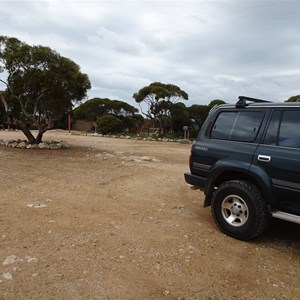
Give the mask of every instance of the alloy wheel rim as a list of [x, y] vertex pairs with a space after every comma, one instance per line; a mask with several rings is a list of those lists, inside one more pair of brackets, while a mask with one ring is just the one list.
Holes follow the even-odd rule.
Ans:
[[228, 195], [222, 202], [221, 209], [224, 220], [230, 225], [236, 227], [240, 227], [244, 225], [247, 221], [249, 216], [249, 212], [248, 207], [246, 203], [240, 196], [236, 195]]

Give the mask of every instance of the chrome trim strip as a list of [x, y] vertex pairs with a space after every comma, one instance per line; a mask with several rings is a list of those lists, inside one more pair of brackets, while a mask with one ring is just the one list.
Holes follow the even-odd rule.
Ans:
[[211, 165], [208, 165], [199, 163], [193, 162], [193, 167], [197, 169], [205, 170], [209, 170], [211, 167]]
[[272, 179], [273, 184], [275, 185], [284, 187], [289, 188], [296, 189], [300, 190], [300, 183], [299, 183], [288, 181], [277, 179]]

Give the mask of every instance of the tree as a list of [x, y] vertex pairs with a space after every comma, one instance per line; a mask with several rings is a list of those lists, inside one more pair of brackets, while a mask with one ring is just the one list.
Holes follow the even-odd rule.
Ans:
[[289, 98], [286, 102], [300, 102], [300, 95], [295, 95], [297, 96], [293, 96]]
[[191, 124], [193, 128], [199, 130], [203, 124], [208, 115], [210, 109], [212, 109], [209, 106], [205, 105], [199, 105], [195, 104], [190, 107], [188, 107], [189, 116], [190, 118]]
[[110, 106], [108, 112], [113, 115], [118, 116], [126, 117], [131, 116], [139, 111], [138, 110], [138, 109], [125, 102], [117, 100], [112, 100], [110, 104]]
[[123, 123], [120, 119], [112, 115], [107, 115], [97, 119], [96, 123], [97, 125], [97, 132], [104, 134], [113, 134], [118, 133], [122, 131]]
[[110, 100], [106, 98], [105, 99], [97, 98], [93, 98], [81, 104], [74, 111], [74, 115], [76, 119], [79, 119], [84, 120], [90, 122], [95, 121], [100, 117], [108, 114], [108, 107]]
[[107, 98], [93, 98], [83, 103], [74, 110], [74, 114], [76, 119], [84, 120], [90, 122], [95, 122], [100, 118], [104, 116], [111, 115], [116, 117], [122, 121], [124, 129], [126, 128], [128, 132], [138, 132], [139, 129], [144, 120], [142, 116], [136, 113], [138, 112], [138, 109], [125, 102], [118, 100], [111, 100]]
[[[188, 95], [185, 91], [181, 90], [178, 86], [170, 84], [164, 84], [160, 82], [154, 82], [148, 86], [144, 87], [134, 94], [133, 97], [140, 107], [142, 113], [148, 118], [155, 122], [159, 128], [159, 134], [161, 137], [164, 133], [164, 130], [170, 121], [170, 111], [171, 105], [181, 100], [188, 100]], [[143, 110], [142, 103], [146, 105], [146, 111]]]
[[180, 134], [182, 134], [183, 130], [183, 126], [189, 126], [190, 122], [188, 109], [186, 107], [184, 103], [179, 102], [172, 105], [171, 110], [171, 123], [172, 129], [175, 133]]
[[211, 101], [208, 106], [211, 108], [214, 106], [222, 104], [226, 104], [226, 102], [222, 100], [218, 99], [215, 99]]
[[[7, 124], [15, 127], [23, 132], [30, 143], [38, 143], [42, 141], [42, 136], [47, 130], [52, 129], [55, 119], [60, 119], [67, 110], [72, 108], [73, 104], [83, 99], [86, 95], [87, 90], [92, 86], [87, 75], [80, 72], [80, 68], [76, 63], [69, 59], [61, 56], [56, 52], [48, 47], [38, 46], [31, 46], [14, 38], [0, 36], [0, 68], [3, 77], [7, 75], [6, 79], [0, 78], [0, 82], [6, 87], [5, 91], [0, 91], [0, 98], [5, 111]], [[32, 126], [38, 129], [38, 133], [35, 138], [31, 131]]]
[[138, 114], [133, 114], [135, 115], [125, 117], [123, 120], [123, 127], [127, 129], [126, 130], [128, 129], [128, 133], [137, 133], [139, 132], [141, 128], [144, 123], [144, 119], [142, 115]]
[[112, 114], [110, 115], [121, 116], [126, 117], [131, 116], [139, 110], [125, 102], [117, 100], [111, 100], [107, 98], [101, 99], [103, 98], [93, 98], [83, 103], [75, 109], [74, 113], [76, 118], [88, 121], [95, 121], [102, 116]]
[[[5, 113], [4, 106], [2, 105], [0, 105], [0, 129], [4, 128], [4, 121]], [[3, 91], [2, 92], [3, 94]]]

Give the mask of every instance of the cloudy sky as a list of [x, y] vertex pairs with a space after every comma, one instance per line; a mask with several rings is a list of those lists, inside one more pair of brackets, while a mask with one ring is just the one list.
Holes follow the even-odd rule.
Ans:
[[175, 1], [165, 0], [140, 1], [116, 0], [107, 1], [97, 0], [36, 0], [0, 1], [0, 34], [15, 37], [29, 44], [48, 46], [79, 64], [83, 73], [87, 73], [92, 83], [92, 88], [88, 93], [88, 98], [98, 97], [122, 100], [136, 106], [132, 95], [141, 88], [155, 81], [177, 85], [189, 94], [189, 100], [185, 105], [200, 104], [207, 104], [214, 99], [222, 99], [228, 102], [235, 102], [239, 95], [243, 95], [276, 101], [285, 100], [291, 96], [300, 94], [300, 1], [279, 0], [194, 0]]

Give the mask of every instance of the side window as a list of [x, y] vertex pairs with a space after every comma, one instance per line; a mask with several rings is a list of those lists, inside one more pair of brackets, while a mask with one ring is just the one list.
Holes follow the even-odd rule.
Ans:
[[282, 117], [281, 125], [280, 127], [278, 141], [278, 145], [280, 146], [289, 147], [300, 148], [300, 136], [299, 132], [300, 124], [300, 111], [284, 111]]
[[281, 119], [282, 111], [274, 111], [271, 118], [264, 140], [264, 144], [273, 145], [277, 145], [278, 139], [278, 133], [280, 121]]
[[250, 142], [254, 141], [258, 133], [264, 116], [264, 112], [252, 111], [238, 111], [234, 112], [224, 111], [219, 114], [213, 126], [211, 133], [211, 138], [227, 140]]
[[223, 112], [218, 115], [217, 119], [214, 124], [212, 129], [211, 136], [212, 138], [230, 140], [230, 136], [232, 131], [233, 126], [233, 122], [237, 116], [237, 112]]

